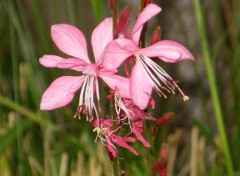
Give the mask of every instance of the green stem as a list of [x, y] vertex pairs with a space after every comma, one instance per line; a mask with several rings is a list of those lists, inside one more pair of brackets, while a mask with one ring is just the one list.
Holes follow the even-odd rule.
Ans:
[[226, 131], [224, 125], [220, 102], [218, 95], [218, 91], [217, 89], [215, 75], [213, 70], [213, 66], [211, 62], [210, 55], [208, 48], [209, 48], [208, 45], [205, 28], [204, 17], [201, 8], [199, 0], [194, 0], [194, 4], [196, 17], [198, 28], [200, 36], [202, 48], [207, 75], [209, 83], [213, 105], [215, 113], [215, 117], [216, 119], [219, 132], [222, 144], [222, 148], [225, 159], [226, 168], [228, 173], [228, 176], [233, 176], [234, 172], [230, 154], [229, 149], [229, 148], [226, 136]]
[[[117, 158], [113, 160], [112, 165], [113, 163], [113, 176], [119, 176], [119, 158], [117, 155]], [[117, 149], [118, 149], [118, 148], [117, 147]]]

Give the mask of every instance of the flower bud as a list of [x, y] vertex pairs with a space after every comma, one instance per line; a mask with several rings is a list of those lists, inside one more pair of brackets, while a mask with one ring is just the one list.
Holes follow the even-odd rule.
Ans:
[[152, 171], [155, 173], [159, 172], [161, 176], [166, 176], [167, 168], [167, 161], [168, 151], [167, 144], [165, 143], [163, 143], [161, 149], [159, 157], [155, 163], [152, 168]]
[[110, 9], [113, 10], [113, 4], [114, 2], [113, 1], [115, 0], [108, 0]]
[[116, 29], [117, 33], [124, 33], [124, 29], [125, 31], [126, 33], [130, 27], [130, 20], [129, 15], [130, 17], [131, 9], [132, 9], [131, 6], [126, 6], [121, 12], [117, 25], [117, 28]]
[[151, 39], [151, 44], [153, 44], [159, 41], [160, 41], [161, 37], [161, 29], [159, 25], [154, 31]]
[[152, 136], [154, 139], [157, 133], [158, 128], [164, 125], [168, 122], [173, 118], [174, 114], [173, 112], [169, 112], [169, 113], [164, 114], [162, 117], [157, 120], [154, 128], [152, 134]]

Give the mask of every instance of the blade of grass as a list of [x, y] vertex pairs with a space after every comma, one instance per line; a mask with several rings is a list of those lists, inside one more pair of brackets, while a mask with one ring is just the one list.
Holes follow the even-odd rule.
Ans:
[[214, 137], [211, 132], [207, 129], [206, 128], [201, 122], [196, 119], [192, 119], [192, 122], [199, 130], [204, 136], [207, 140], [208, 138], [208, 141], [212, 143], [214, 145], [215, 145], [214, 141]]
[[40, 39], [41, 43], [40, 45], [44, 48], [45, 51], [49, 51], [48, 42], [49, 44], [48, 37], [45, 36], [48, 36], [48, 31], [47, 33], [46, 25], [44, 19], [42, 15], [42, 8], [44, 7], [41, 7], [40, 2], [41, 1], [31, 0], [30, 2], [32, 9], [33, 9], [36, 20], [35, 20], [36, 22], [38, 31], [40, 35]]
[[0, 105], [2, 105], [9, 108], [10, 109], [15, 111], [31, 120], [39, 124], [44, 126], [49, 125], [47, 121], [40, 116], [36, 114], [28, 109], [22, 106], [7, 98], [1, 95], [0, 96]]
[[75, 11], [74, 6], [72, 0], [67, 0], [67, 7], [69, 16], [69, 20], [71, 24], [77, 25], [76, 22], [75, 14], [74, 13]]
[[100, 22], [102, 19], [102, 0], [92, 0], [92, 2], [91, 0], [94, 11], [97, 21], [98, 22]]
[[211, 96], [215, 113], [215, 117], [216, 119], [219, 132], [221, 138], [222, 146], [223, 153], [225, 158], [226, 168], [229, 176], [233, 176], [234, 172], [230, 154], [229, 149], [228, 142], [226, 136], [226, 132], [223, 121], [223, 117], [220, 102], [218, 95], [218, 91], [217, 88], [215, 75], [213, 70], [213, 66], [210, 57], [209, 49], [206, 35], [204, 19], [203, 13], [200, 5], [200, 1], [198, 0], [194, 0], [194, 5], [196, 17], [197, 24], [201, 42], [203, 55], [204, 57], [204, 61], [207, 73], [211, 94]]
[[8, 129], [8, 130], [4, 135], [0, 136], [0, 153], [2, 153], [9, 145], [10, 147], [12, 142], [13, 144], [13, 141], [29, 127], [30, 123], [29, 122], [31, 121], [22, 120], [24, 121], [20, 121], [13, 126], [12, 128]]
[[[35, 106], [39, 103], [40, 96], [40, 92], [42, 91], [38, 90], [44, 85], [45, 85], [42, 77], [42, 74], [38, 74], [39, 72], [36, 56], [33, 50], [33, 44], [32, 44], [30, 39], [29, 38], [30, 32], [27, 32], [25, 28], [22, 27], [22, 25], [19, 15], [20, 17], [21, 16], [25, 15], [21, 12], [20, 11], [20, 15], [17, 14], [17, 12], [16, 8], [11, 0], [7, 1], [4, 1], [3, 4], [5, 8], [9, 14], [9, 19], [17, 33], [18, 39], [21, 49], [22, 54], [27, 63], [31, 66], [29, 68], [29, 72], [28, 76], [31, 78], [28, 85], [31, 91], [30, 92], [33, 98]], [[25, 26], [29, 26], [25, 23], [24, 22]]]

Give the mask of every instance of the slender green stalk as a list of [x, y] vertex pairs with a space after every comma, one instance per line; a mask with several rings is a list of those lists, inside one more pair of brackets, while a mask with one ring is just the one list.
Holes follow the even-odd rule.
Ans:
[[226, 136], [226, 131], [224, 126], [223, 117], [221, 109], [220, 101], [218, 96], [218, 92], [216, 82], [215, 75], [213, 70], [213, 66], [210, 57], [209, 49], [205, 30], [204, 19], [199, 0], [194, 0], [194, 4], [198, 28], [200, 35], [201, 42], [205, 65], [210, 88], [213, 105], [215, 113], [215, 117], [216, 119], [219, 132], [222, 144], [222, 148], [225, 159], [226, 168], [228, 173], [227, 175], [229, 176], [233, 176], [234, 172], [230, 154], [229, 149], [228, 142]]
[[[120, 160], [119, 162], [119, 156], [117, 156], [117, 158], [113, 160], [112, 165], [113, 163], [113, 176], [119, 176], [119, 166], [120, 162], [119, 164]], [[119, 149], [118, 147], [117, 150]]]

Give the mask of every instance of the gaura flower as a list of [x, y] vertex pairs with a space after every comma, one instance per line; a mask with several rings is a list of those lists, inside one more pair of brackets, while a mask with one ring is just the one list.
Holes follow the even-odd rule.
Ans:
[[157, 120], [150, 115], [150, 114], [145, 112], [135, 105], [132, 100], [123, 98], [120, 96], [118, 91], [115, 91], [114, 94], [114, 98], [116, 114], [117, 114], [118, 124], [128, 124], [130, 129], [129, 135], [130, 133], [134, 133], [137, 139], [142, 142], [142, 144], [146, 147], [150, 147], [150, 145], [148, 141], [144, 138], [142, 134], [143, 134], [144, 122], [146, 120]]
[[100, 118], [92, 122], [93, 126], [95, 127], [93, 131], [95, 132], [95, 131], [97, 132], [96, 143], [98, 138], [99, 138], [103, 144], [107, 146], [108, 151], [114, 159], [115, 158], [117, 157], [117, 150], [114, 144], [116, 144], [121, 147], [128, 149], [131, 152], [136, 155], [138, 155], [137, 151], [126, 142], [134, 142], [136, 141], [135, 138], [131, 137], [124, 137], [117, 135], [117, 133], [119, 130], [118, 128], [114, 130], [113, 124], [114, 126], [114, 121], [110, 119], [105, 120]]
[[146, 22], [161, 11], [160, 7], [154, 4], [148, 4], [144, 9], [137, 19], [132, 31], [131, 39], [127, 39], [122, 37], [112, 41], [107, 47], [104, 57], [103, 66], [108, 69], [115, 69], [119, 67], [123, 61], [130, 57], [135, 57], [136, 59], [135, 64], [132, 69], [130, 77], [130, 94], [133, 101], [139, 108], [144, 109], [148, 106], [149, 100], [151, 96], [152, 89], [155, 89], [160, 96], [166, 97], [165, 91], [174, 93], [175, 88], [177, 88], [183, 96], [184, 101], [188, 99], [188, 98], [181, 90], [173, 79], [158, 65], [151, 59], [156, 57], [166, 62], [173, 63], [182, 60], [187, 59], [194, 60], [192, 55], [185, 47], [180, 44], [173, 41], [167, 40], [163, 40], [155, 43], [148, 47], [144, 48], [140, 48], [139, 45], [140, 38], [143, 27]]
[[126, 108], [124, 109], [127, 109], [127, 113], [125, 110], [122, 114], [124, 117], [125, 115], [123, 114], [129, 114], [129, 119], [128, 119], [131, 126], [130, 126], [132, 131], [135, 135], [138, 140], [142, 142], [142, 143], [145, 147], [149, 147], [151, 146], [147, 140], [143, 137], [144, 125], [144, 121], [147, 120], [156, 120], [150, 114], [145, 112], [142, 110], [131, 101], [133, 100], [124, 100], [124, 105]]
[[56, 24], [51, 27], [51, 36], [57, 47], [64, 53], [72, 57], [66, 59], [55, 55], [45, 55], [39, 59], [40, 62], [43, 66], [52, 68], [54, 67], [62, 69], [71, 69], [82, 73], [82, 76], [63, 76], [56, 79], [48, 88], [44, 93], [42, 97], [40, 106], [41, 110], [50, 110], [65, 106], [73, 99], [75, 92], [81, 88], [79, 102], [78, 115], [82, 112], [87, 115], [88, 120], [92, 120], [93, 110], [97, 116], [97, 107], [94, 101], [94, 93], [98, 102], [100, 99], [98, 82], [100, 77], [113, 91], [117, 88], [123, 97], [130, 97], [129, 92], [129, 79], [116, 75], [117, 69], [106, 69], [102, 64], [103, 55], [106, 46], [112, 39], [112, 18], [107, 18], [100, 23], [94, 30], [91, 38], [91, 42], [95, 59], [95, 63], [92, 64], [88, 56], [86, 40], [84, 36], [80, 30], [73, 26], [68, 24]]

